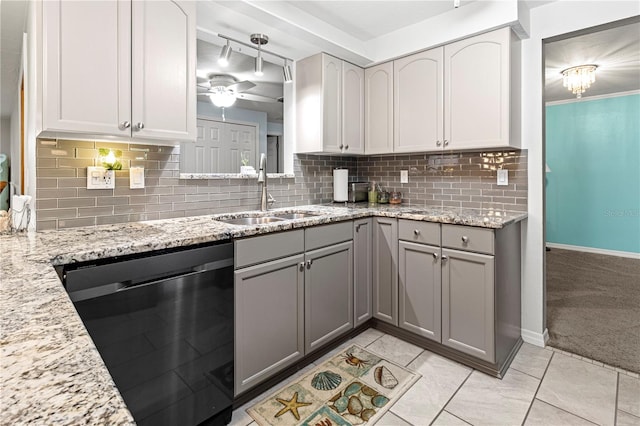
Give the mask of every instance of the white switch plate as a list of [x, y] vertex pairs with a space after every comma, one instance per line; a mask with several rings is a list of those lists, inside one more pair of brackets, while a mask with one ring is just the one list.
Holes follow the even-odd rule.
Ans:
[[115, 172], [112, 170], [107, 170], [103, 167], [89, 166], [87, 169], [87, 189], [115, 189]]
[[497, 185], [502, 186], [507, 186], [508, 184], [508, 170], [506, 169], [498, 169], [497, 172]]
[[408, 170], [401, 170], [400, 173], [400, 183], [408, 183]]
[[145, 187], [144, 183], [144, 167], [130, 167], [130, 189], [142, 189]]

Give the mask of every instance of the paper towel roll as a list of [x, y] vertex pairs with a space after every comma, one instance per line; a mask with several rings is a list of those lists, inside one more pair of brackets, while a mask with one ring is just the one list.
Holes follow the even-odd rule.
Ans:
[[334, 187], [334, 191], [333, 198], [334, 202], [346, 202], [348, 199], [348, 169], [334, 169], [333, 174], [334, 179], [333, 181]]
[[12, 197], [11, 210], [11, 217], [12, 225], [13, 229], [18, 230], [22, 230], [27, 229], [30, 219], [30, 209], [29, 204], [32, 198], [31, 196], [27, 195], [15, 195]]

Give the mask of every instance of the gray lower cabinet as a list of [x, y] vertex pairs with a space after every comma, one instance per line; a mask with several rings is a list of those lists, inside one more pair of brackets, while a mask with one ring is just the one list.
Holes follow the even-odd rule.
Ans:
[[442, 343], [447, 346], [489, 362], [495, 362], [495, 317], [494, 256], [482, 254], [449, 249], [442, 249]]
[[240, 269], [235, 272], [235, 394], [238, 395], [302, 358], [304, 353], [304, 254], [300, 254]]
[[305, 353], [308, 354], [353, 328], [353, 241], [349, 241], [306, 252], [305, 257], [305, 265], [306, 269], [304, 278], [305, 304]]
[[397, 266], [398, 246], [398, 223], [397, 219], [391, 218], [375, 217], [373, 221], [373, 268], [374, 272], [373, 277], [373, 318], [398, 326], [398, 270]]
[[441, 338], [441, 282], [440, 247], [403, 241], [399, 241], [398, 267], [399, 271], [399, 326], [418, 335], [440, 342]]
[[353, 223], [354, 270], [354, 326], [357, 327], [369, 320], [372, 316], [372, 279], [373, 275], [372, 264], [372, 236], [373, 220], [369, 218], [356, 220]]

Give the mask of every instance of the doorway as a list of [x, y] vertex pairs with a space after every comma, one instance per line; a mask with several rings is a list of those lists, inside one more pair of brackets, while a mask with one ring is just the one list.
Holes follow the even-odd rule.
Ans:
[[[545, 74], [545, 240], [550, 251], [546, 251], [546, 317], [551, 346], [636, 373], [640, 372], [640, 287], [636, 284], [640, 278], [640, 128], [637, 118], [640, 114], [640, 21], [638, 17], [544, 40]], [[595, 65], [595, 82], [579, 84], [572, 92], [568, 88], [571, 72], [561, 72], [577, 65]]]
[[282, 158], [282, 144], [281, 142], [282, 136], [278, 135], [272, 135], [268, 134], [267, 137], [267, 173], [283, 173]]

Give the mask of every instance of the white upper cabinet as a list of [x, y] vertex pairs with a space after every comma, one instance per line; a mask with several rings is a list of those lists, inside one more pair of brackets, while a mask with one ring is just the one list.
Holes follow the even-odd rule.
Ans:
[[342, 109], [342, 141], [344, 152], [348, 154], [365, 154], [364, 143], [364, 101], [365, 97], [364, 90], [364, 69], [347, 62], [343, 62], [342, 82], [343, 86]]
[[444, 133], [447, 140], [447, 149], [453, 150], [520, 146], [519, 124], [520, 120], [520, 94], [519, 43], [508, 27], [450, 44], [444, 47], [444, 82], [445, 96]]
[[196, 105], [195, 70], [196, 64], [195, 5], [191, 2], [169, 1], [66, 1], [43, 1], [42, 90], [42, 133], [49, 136], [80, 135], [167, 141], [194, 140], [196, 133]]
[[389, 62], [365, 69], [365, 154], [372, 154], [389, 153], [393, 152], [393, 77], [393, 70], [394, 66], [393, 62]]
[[296, 153], [318, 153], [322, 152], [351, 154], [362, 153], [363, 142], [363, 97], [364, 71], [360, 68], [341, 60], [325, 54], [318, 54], [301, 60], [296, 63]]
[[443, 139], [443, 88], [442, 84], [443, 70], [443, 48], [441, 47], [413, 55], [394, 61], [394, 100], [393, 104], [394, 120], [394, 137], [393, 152], [403, 152], [431, 151], [438, 149]]

